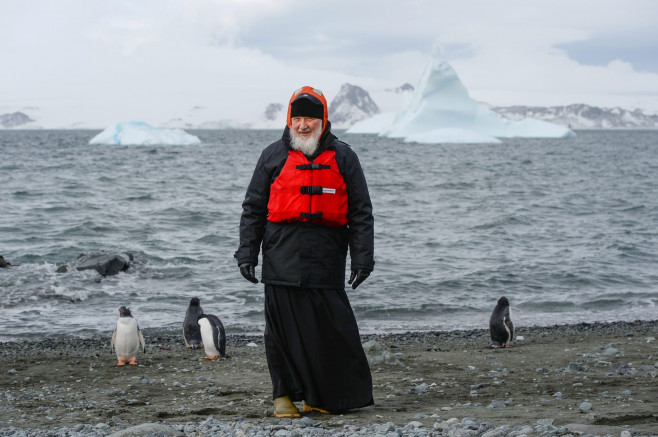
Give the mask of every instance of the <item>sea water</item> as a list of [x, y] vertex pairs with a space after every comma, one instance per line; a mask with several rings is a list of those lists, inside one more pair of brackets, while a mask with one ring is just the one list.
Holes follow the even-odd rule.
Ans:
[[[496, 145], [446, 144], [422, 145], [368, 135], [337, 134], [357, 152], [368, 182], [375, 215], [375, 272], [356, 290], [347, 290], [362, 333], [485, 328], [499, 296], [509, 297], [516, 326], [658, 318], [658, 131], [577, 131], [577, 137], [566, 139], [507, 139]], [[281, 136], [281, 131], [233, 130], [188, 131], [200, 137], [201, 145], [173, 146], [146, 146], [88, 145], [98, 131], [0, 131], [0, 254], [15, 266], [0, 269], [0, 341], [67, 333], [82, 337], [112, 333], [122, 305], [130, 307], [141, 328], [180, 329], [189, 300], [199, 296], [204, 311], [221, 317], [228, 333], [261, 333], [263, 328], [263, 286], [242, 279], [233, 256], [237, 247], [241, 203], [261, 149]], [[131, 253], [136, 257], [130, 270], [103, 279], [94, 271], [55, 272], [84, 253]]]

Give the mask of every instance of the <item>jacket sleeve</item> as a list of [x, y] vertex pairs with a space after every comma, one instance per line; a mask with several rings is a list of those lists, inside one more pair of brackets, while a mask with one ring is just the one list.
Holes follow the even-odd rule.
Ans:
[[267, 174], [265, 163], [265, 153], [262, 153], [257, 163], [246, 193], [245, 198], [242, 204], [243, 211], [241, 216], [239, 230], [239, 246], [234, 255], [239, 265], [247, 262], [257, 266], [259, 253], [267, 218], [267, 207], [269, 199], [269, 178]]
[[343, 150], [345, 151], [344, 174], [348, 196], [348, 216], [349, 238], [349, 247], [352, 270], [362, 269], [371, 272], [374, 268], [374, 220], [371, 201], [365, 177], [357, 155], [347, 145]]

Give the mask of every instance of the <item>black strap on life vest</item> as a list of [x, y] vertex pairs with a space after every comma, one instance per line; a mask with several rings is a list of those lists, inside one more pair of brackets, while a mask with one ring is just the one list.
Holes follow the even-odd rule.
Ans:
[[300, 214], [302, 218], [313, 220], [317, 220], [321, 218], [322, 216], [322, 212], [310, 213], [301, 212]]
[[300, 170], [312, 170], [325, 169], [329, 169], [332, 167], [329, 165], [322, 164], [316, 163], [313, 163], [309, 164], [305, 164], [297, 165], [296, 168]]
[[323, 194], [323, 187], [319, 186], [301, 186], [301, 194], [319, 195]]

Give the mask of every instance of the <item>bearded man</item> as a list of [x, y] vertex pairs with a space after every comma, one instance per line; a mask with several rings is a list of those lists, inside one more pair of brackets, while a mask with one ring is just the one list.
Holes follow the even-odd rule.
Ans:
[[274, 413], [276, 417], [300, 417], [300, 411], [294, 403], [301, 401], [305, 412], [336, 413], [373, 404], [371, 374], [361, 343], [357, 324], [345, 290], [346, 253], [350, 251], [351, 273], [348, 282], [354, 290], [367, 278], [374, 268], [374, 222], [371, 202], [364, 174], [357, 156], [351, 147], [332, 134], [325, 96], [317, 89], [306, 86], [294, 92], [289, 103], [286, 127], [281, 138], [262, 151], [245, 196], [240, 224], [240, 243], [235, 255], [242, 277], [257, 284], [255, 269], [262, 244], [262, 281], [265, 285], [265, 348], [273, 387]]

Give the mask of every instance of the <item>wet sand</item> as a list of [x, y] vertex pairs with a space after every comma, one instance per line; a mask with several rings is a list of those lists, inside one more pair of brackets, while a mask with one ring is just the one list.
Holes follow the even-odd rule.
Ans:
[[[450, 418], [474, 418], [496, 426], [547, 423], [575, 434], [617, 435], [631, 427], [637, 435], [658, 435], [658, 321], [641, 321], [516, 328], [521, 340], [514, 341], [511, 348], [491, 349], [487, 330], [364, 335], [373, 377], [375, 406], [338, 415], [309, 414], [314, 426], [337, 431], [348, 423], [357, 425], [420, 422], [438, 434]], [[227, 335], [227, 360], [213, 361], [203, 359], [204, 351], [185, 349], [179, 332], [144, 330], [148, 353], [138, 355], [139, 366], [116, 367], [115, 355], [109, 350], [110, 336], [81, 339], [62, 335], [37, 342], [0, 342], [0, 433], [11, 427], [46, 430], [63, 426], [108, 424], [107, 433], [144, 423], [162, 422], [169, 424], [202, 421], [210, 416], [223, 421], [249, 420], [262, 426], [287, 422], [272, 417], [271, 389], [262, 336]]]

